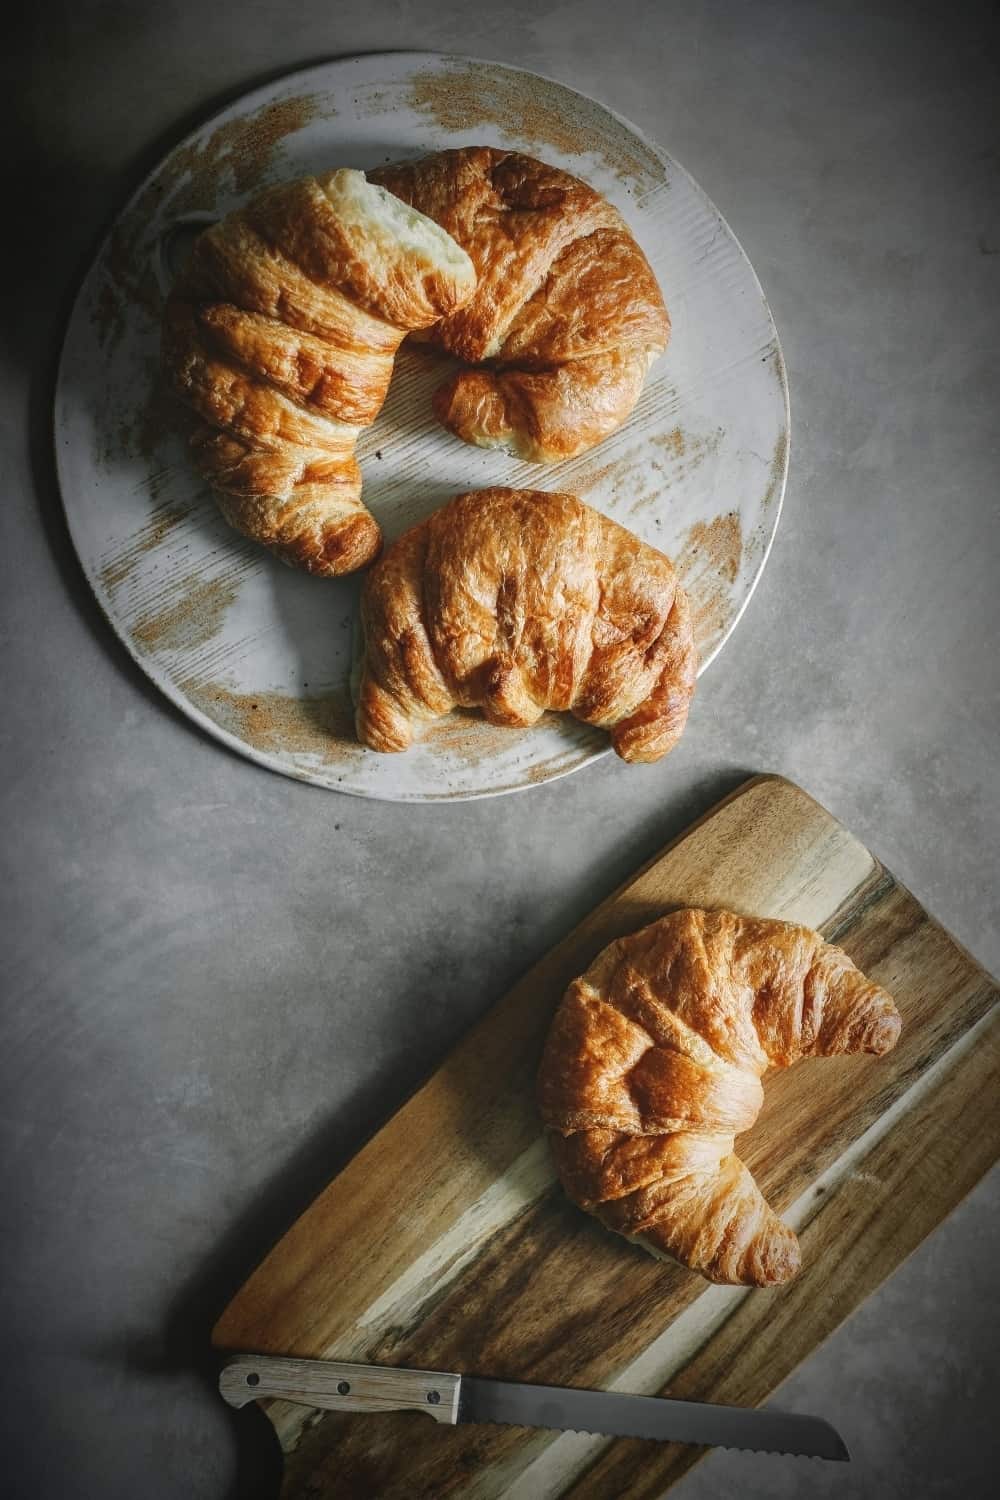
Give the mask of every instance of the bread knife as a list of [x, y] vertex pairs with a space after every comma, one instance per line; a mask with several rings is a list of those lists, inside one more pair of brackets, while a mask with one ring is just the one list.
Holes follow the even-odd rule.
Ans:
[[826, 1420], [807, 1415], [603, 1391], [536, 1385], [447, 1373], [371, 1365], [243, 1354], [229, 1358], [219, 1377], [219, 1391], [230, 1405], [239, 1408], [255, 1399], [272, 1398], [343, 1413], [417, 1410], [444, 1424], [496, 1423], [808, 1456], [844, 1461], [851, 1457], [842, 1438]]

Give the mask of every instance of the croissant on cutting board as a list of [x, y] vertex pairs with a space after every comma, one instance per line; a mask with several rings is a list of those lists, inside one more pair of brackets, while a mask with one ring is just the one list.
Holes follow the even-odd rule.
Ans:
[[237, 530], [270, 548], [285, 562], [327, 576], [356, 570], [378, 555], [381, 531], [361, 500], [362, 480], [353, 451], [359, 432], [374, 421], [386, 396], [396, 351], [405, 335], [455, 311], [475, 288], [475, 267], [446, 232], [356, 171], [343, 169], [268, 189], [201, 234], [166, 303], [161, 360], [174, 390], [201, 419], [193, 444], [201, 471], [214, 487], [222, 513]]
[[585, 722], [610, 730], [612, 747], [626, 761], [654, 761], [669, 752], [683, 732], [695, 684], [696, 660], [688, 602], [668, 558], [572, 495], [496, 488], [461, 495], [401, 536], [364, 578], [361, 606], [363, 651], [356, 717], [358, 739], [376, 751], [405, 751], [421, 727], [458, 707], [479, 707], [491, 723], [516, 727], [534, 724], [546, 710], [569, 711]]
[[867, 1052], [883, 1055], [896, 1044], [902, 1020], [890, 996], [861, 973], [846, 955], [809, 929], [780, 921], [744, 918], [725, 911], [683, 909], [609, 945], [563, 996], [545, 1044], [537, 1085], [540, 1113], [549, 1133], [557, 1168], [568, 1195], [608, 1226], [658, 1255], [668, 1254], [714, 1282], [762, 1286], [788, 1281], [800, 1268], [797, 1236], [774, 1214], [733, 1149], [735, 1136], [753, 1125], [764, 1099], [760, 1078], [769, 1066], [784, 1067], [802, 1057]]
[[468, 147], [380, 168], [369, 177], [442, 226], [472, 257], [478, 277], [475, 295], [433, 327], [427, 340], [478, 369], [462, 370], [436, 392], [434, 406], [440, 421], [465, 441], [484, 447], [506, 447], [522, 458], [543, 463], [568, 458], [591, 448], [623, 424], [637, 402], [650, 366], [668, 345], [670, 322], [659, 286], [644, 255], [618, 211], [591, 187], [568, 173], [521, 154], [485, 147]]

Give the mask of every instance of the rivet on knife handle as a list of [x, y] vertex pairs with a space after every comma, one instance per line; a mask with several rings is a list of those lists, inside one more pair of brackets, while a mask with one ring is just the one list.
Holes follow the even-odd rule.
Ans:
[[461, 1377], [453, 1374], [271, 1356], [238, 1355], [230, 1359], [219, 1374], [219, 1390], [224, 1399], [233, 1407], [242, 1407], [254, 1399], [276, 1398], [329, 1410], [374, 1412], [393, 1410], [417, 1410], [427, 1413], [440, 1423], [457, 1423]]

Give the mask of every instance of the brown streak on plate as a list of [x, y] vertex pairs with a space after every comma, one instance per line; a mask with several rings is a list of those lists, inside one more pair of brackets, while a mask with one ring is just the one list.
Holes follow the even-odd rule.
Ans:
[[772, 456], [767, 485], [762, 504], [765, 512], [769, 510], [779, 496], [788, 461], [788, 451], [789, 443], [787, 429], [778, 436]]
[[733, 511], [715, 518], [711, 523], [697, 522], [687, 532], [684, 545], [675, 558], [675, 567], [690, 597], [696, 642], [703, 653], [713, 634], [724, 629], [730, 608], [731, 586], [738, 575], [743, 546], [741, 524], [738, 512]]
[[[778, 436], [772, 454], [768, 472], [768, 477], [761, 504], [763, 516], [767, 518], [768, 514], [781, 495], [788, 464], [789, 439], [787, 429]], [[754, 559], [763, 552], [771, 534], [766, 519], [759, 523], [750, 537], [746, 540], [745, 553], [748, 560]]]
[[724, 436], [722, 428], [703, 435], [686, 433], [678, 425], [668, 433], [651, 437], [650, 441], [666, 452], [662, 463], [635, 448], [623, 457], [591, 468], [585, 468], [569, 482], [576, 493], [582, 494], [609, 481], [614, 500], [631, 500], [626, 513], [629, 518], [667, 498], [670, 487], [679, 480], [685, 479], [718, 450]]
[[[471, 62], [417, 75], [409, 91], [409, 103], [415, 111], [430, 117], [444, 130], [471, 135], [478, 126], [493, 126], [512, 138], [524, 140], [543, 151], [548, 147], [571, 157], [593, 151], [625, 183], [646, 191], [666, 183], [666, 168], [660, 156], [589, 100], [552, 82], [496, 65]], [[558, 90], [559, 102], [552, 100]]]
[[186, 409], [161, 377], [159, 355], [153, 352], [144, 356], [134, 379], [134, 386], [138, 395], [137, 403], [123, 410], [116, 427], [107, 431], [101, 458], [106, 464], [129, 458], [141, 458], [149, 468], [162, 463], [161, 444], [173, 436], [186, 439], [193, 425]]
[[196, 507], [170, 502], [164, 502], [154, 506], [146, 523], [128, 538], [125, 546], [107, 555], [98, 570], [98, 575], [105, 590], [111, 592], [118, 588], [131, 574], [145, 555], [157, 547], [172, 530], [188, 518]]
[[347, 690], [314, 696], [294, 697], [277, 691], [240, 693], [220, 684], [186, 680], [178, 684], [179, 688], [198, 708], [223, 729], [259, 751], [318, 755], [327, 760], [336, 760], [352, 749], [359, 754], [365, 753], [355, 740], [353, 708]]
[[571, 479], [572, 493], [581, 495], [610, 479], [612, 488], [616, 492], [621, 484], [631, 477], [634, 469], [635, 455], [631, 454], [590, 469], [585, 469]]
[[[128, 307], [140, 307], [153, 321], [160, 317], [161, 299], [152, 266], [150, 228], [168, 205], [170, 218], [193, 211], [215, 209], [224, 174], [230, 171], [236, 192], [246, 194], [259, 187], [283, 139], [307, 126], [320, 112], [319, 95], [305, 95], [273, 101], [248, 116], [232, 119], [217, 127], [204, 142], [195, 141], [178, 147], [117, 222], [106, 247], [103, 262], [108, 278], [97, 296], [92, 316], [102, 345], [113, 349], [122, 337]], [[328, 116], [335, 111], [327, 104], [321, 112]]]
[[665, 449], [676, 458], [681, 458], [687, 450], [687, 436], [678, 425], [667, 434], [651, 435], [649, 440], [656, 445]]
[[512, 736], [523, 735], [526, 731], [491, 724], [482, 717], [478, 710], [456, 709], [429, 725], [415, 742], [435, 754], [451, 755], [466, 765], [474, 766], [510, 745]]
[[677, 559], [678, 570], [694, 571], [696, 558], [727, 581], [732, 582], [737, 577], [742, 550], [742, 535], [739, 515], [735, 510], [714, 519], [711, 523], [697, 522], [688, 530], [684, 549]]
[[[672, 429], [669, 433], [651, 436], [650, 441], [664, 450], [669, 457], [677, 461], [674, 476], [686, 475], [694, 470], [709, 457], [717, 452], [725, 435], [722, 428], [703, 434], [686, 433], [679, 426]], [[680, 463], [685, 457], [688, 463]]]
[[226, 612], [238, 596], [238, 581], [232, 574], [206, 581], [196, 572], [169, 589], [171, 603], [165, 607], [145, 613], [132, 627], [131, 633], [134, 641], [145, 652], [188, 650], [204, 645], [221, 630]]

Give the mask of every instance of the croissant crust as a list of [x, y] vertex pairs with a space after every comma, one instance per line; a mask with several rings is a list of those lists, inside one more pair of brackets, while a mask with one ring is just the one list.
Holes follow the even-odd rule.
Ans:
[[216, 491], [221, 511], [234, 527], [294, 565], [322, 575], [346, 574], [370, 561], [381, 548], [381, 530], [361, 501], [361, 474], [353, 452], [359, 432], [375, 420], [386, 395], [396, 351], [404, 336], [455, 310], [474, 290], [475, 272], [469, 257], [438, 227], [350, 169], [272, 187], [198, 237], [189, 264], [172, 289], [164, 313], [161, 360], [173, 389], [201, 420], [192, 444], [199, 467]]
[[668, 558], [572, 495], [497, 488], [461, 495], [403, 535], [365, 576], [361, 609], [364, 649], [357, 708], [359, 739], [376, 751], [406, 750], [421, 726], [459, 707], [479, 707], [492, 723], [516, 727], [534, 724], [546, 710], [569, 711], [584, 722], [610, 729], [613, 749], [626, 761], [651, 761], [668, 753], [683, 731], [695, 683], [696, 659], [687, 599]]
[[762, 1286], [787, 1281], [799, 1270], [798, 1238], [773, 1212], [733, 1149], [735, 1136], [753, 1125], [764, 1098], [760, 1079], [769, 1066], [784, 1067], [802, 1057], [891, 1050], [898, 1037], [902, 1020], [890, 996], [856, 969], [847, 955], [807, 928], [772, 920], [744, 918], [725, 911], [681, 910], [609, 945], [563, 996], [547, 1038], [538, 1078], [538, 1102], [561, 1180], [570, 1197], [611, 1229], [638, 1241], [654, 1254], [671, 1256], [715, 1282]]
[[468, 252], [477, 270], [477, 287], [473, 297], [434, 326], [428, 340], [469, 364], [486, 366], [460, 371], [435, 394], [434, 409], [440, 421], [465, 441], [487, 447], [504, 447], [531, 461], [552, 462], [585, 452], [622, 425], [636, 405], [650, 364], [668, 345], [670, 322], [659, 286], [644, 255], [618, 211], [591, 187], [568, 173], [521, 154], [471, 146], [377, 169], [369, 176], [440, 225]]

